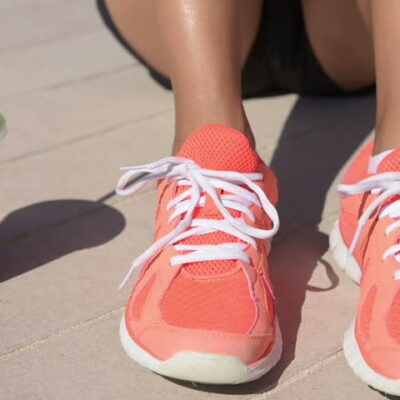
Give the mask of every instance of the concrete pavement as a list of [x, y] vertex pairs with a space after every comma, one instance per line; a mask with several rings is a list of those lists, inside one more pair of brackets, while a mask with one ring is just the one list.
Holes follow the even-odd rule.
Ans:
[[382, 399], [383, 395], [369, 388], [356, 378], [344, 360], [341, 344], [342, 336], [352, 317], [357, 299], [357, 287], [340, 272], [328, 251], [328, 233], [338, 213], [335, 187], [348, 160], [373, 130], [375, 99], [371, 95], [348, 98], [299, 97], [288, 95], [248, 100], [245, 105], [255, 132], [259, 152], [278, 174], [280, 184], [282, 229], [275, 242], [271, 258], [273, 279], [284, 338], [284, 354], [280, 363], [268, 376], [250, 384], [233, 387], [213, 387], [177, 382], [155, 375], [132, 362], [123, 352], [118, 340], [118, 324], [129, 289], [116, 290], [132, 259], [151, 243], [154, 202], [154, 187], [128, 199], [114, 197], [113, 189], [121, 165], [147, 162], [167, 155], [171, 144], [173, 125], [173, 101], [170, 93], [160, 88], [148, 78], [147, 73], [118, 46], [105, 30], [92, 2], [79, 0], [1, 0], [0, 10], [0, 112], [6, 116], [9, 134], [0, 146], [0, 399], [142, 399], [290, 399]]

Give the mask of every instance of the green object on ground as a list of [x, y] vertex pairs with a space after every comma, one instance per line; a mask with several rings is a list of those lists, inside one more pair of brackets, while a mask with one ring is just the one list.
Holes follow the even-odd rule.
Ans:
[[4, 117], [1, 113], [0, 116], [0, 139], [5, 136], [6, 130], [6, 122]]

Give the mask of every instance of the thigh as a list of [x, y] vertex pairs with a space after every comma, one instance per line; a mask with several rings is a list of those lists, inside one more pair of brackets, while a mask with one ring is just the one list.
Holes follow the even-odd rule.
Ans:
[[302, 0], [304, 18], [308, 37], [316, 57], [329, 77], [342, 89], [351, 91], [361, 89], [374, 83], [375, 79], [374, 57], [372, 36], [364, 6], [359, 7], [363, 0]]

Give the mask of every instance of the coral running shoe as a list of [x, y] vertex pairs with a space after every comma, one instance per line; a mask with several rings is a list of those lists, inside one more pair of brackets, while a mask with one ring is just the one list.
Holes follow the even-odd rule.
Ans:
[[368, 384], [383, 392], [394, 395], [400, 395], [400, 148], [389, 153], [378, 165], [377, 173], [368, 174], [368, 166], [373, 146], [370, 141], [359, 153], [345, 175], [343, 183], [338, 187], [341, 203], [340, 220], [335, 224], [330, 237], [330, 245], [336, 260], [343, 270], [355, 281], [360, 284], [360, 294], [356, 318], [346, 333], [344, 339], [344, 352], [348, 362], [357, 375]]
[[[277, 201], [277, 187], [274, 175], [253, 150], [247, 138], [238, 131], [219, 124], [206, 124], [196, 129], [185, 142], [176, 157], [168, 157], [146, 165], [122, 168], [126, 171], [117, 184], [117, 194], [131, 195], [151, 181], [158, 180], [158, 203], [154, 243], [134, 261], [122, 286], [136, 267], [141, 269], [140, 276], [133, 289], [120, 325], [121, 342], [128, 355], [143, 366], [159, 374], [183, 380], [216, 384], [235, 384], [255, 380], [269, 371], [280, 359], [282, 342], [275, 312], [274, 299], [268, 274], [267, 256], [269, 248], [269, 241], [278, 229], [278, 216], [274, 206]], [[143, 173], [148, 173], [132, 186], [126, 186], [132, 178]]]

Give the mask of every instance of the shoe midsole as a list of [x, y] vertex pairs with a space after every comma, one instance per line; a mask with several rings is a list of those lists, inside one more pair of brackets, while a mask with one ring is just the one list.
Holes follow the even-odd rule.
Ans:
[[174, 378], [205, 383], [224, 384], [234, 384], [246, 382], [257, 379], [266, 373], [277, 363], [280, 358], [282, 350], [282, 338], [277, 320], [276, 323], [276, 334], [273, 346], [268, 354], [262, 359], [252, 365], [247, 365], [236, 357], [229, 355], [197, 352], [188, 350], [179, 352], [166, 360], [159, 360], [151, 355], [138, 345], [128, 333], [125, 323], [125, 318], [122, 317], [120, 327], [120, 336], [122, 345], [129, 356], [143, 366], [157, 373]]

